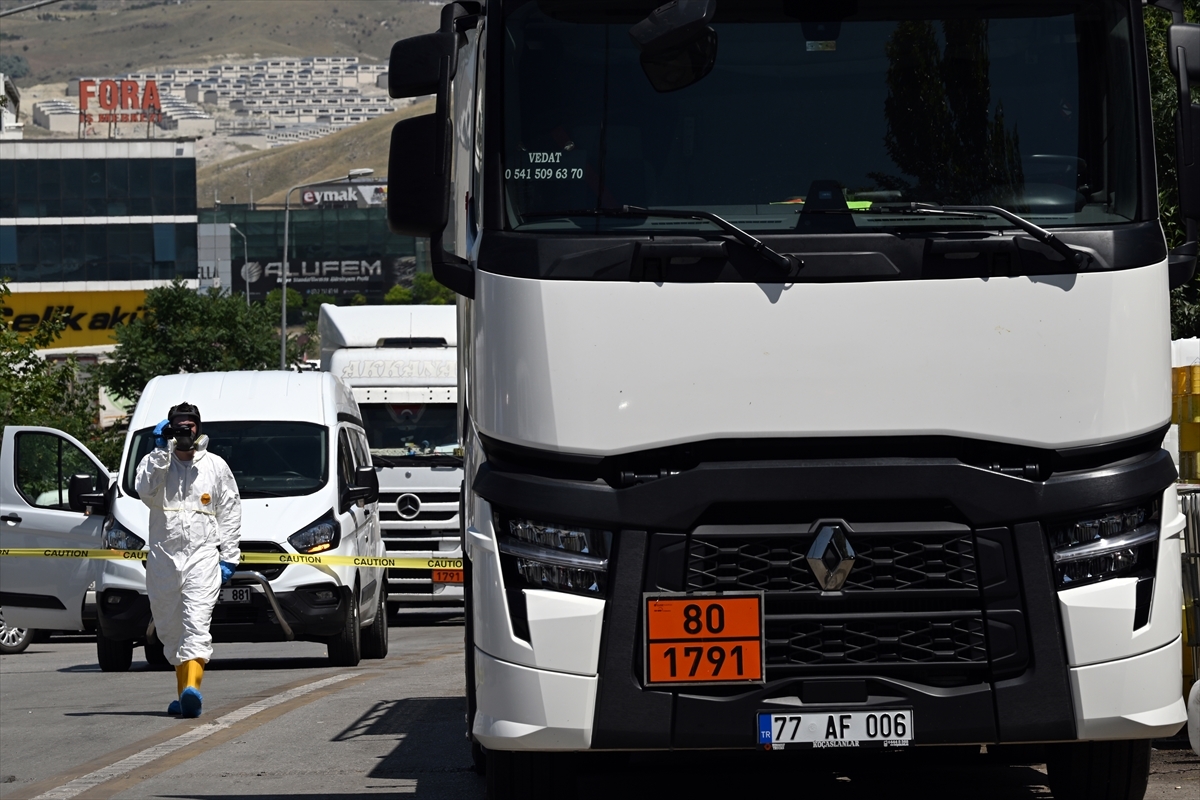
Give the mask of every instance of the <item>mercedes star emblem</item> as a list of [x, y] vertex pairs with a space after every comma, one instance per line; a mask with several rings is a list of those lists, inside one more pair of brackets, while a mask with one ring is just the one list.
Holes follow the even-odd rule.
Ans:
[[399, 497], [396, 504], [399, 515], [406, 520], [412, 520], [419, 514], [421, 506], [421, 501], [415, 494], [407, 493]]
[[818, 529], [816, 538], [806, 555], [807, 562], [822, 590], [826, 592], [836, 592], [841, 590], [854, 564], [855, 558], [854, 550], [847, 539], [842, 525], [831, 523], [821, 523]]

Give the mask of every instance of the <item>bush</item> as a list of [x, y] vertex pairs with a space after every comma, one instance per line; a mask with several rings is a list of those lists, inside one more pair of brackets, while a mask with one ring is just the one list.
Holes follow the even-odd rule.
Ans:
[[30, 74], [30, 68], [27, 61], [23, 56], [15, 54], [0, 54], [0, 73], [3, 73], [14, 79], [24, 77]]

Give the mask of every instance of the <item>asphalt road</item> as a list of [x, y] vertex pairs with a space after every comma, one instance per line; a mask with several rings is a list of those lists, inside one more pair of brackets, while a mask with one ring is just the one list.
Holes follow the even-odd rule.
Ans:
[[[178, 720], [163, 713], [175, 690], [172, 672], [152, 670], [136, 657], [132, 672], [121, 674], [99, 672], [93, 643], [84, 637], [57, 637], [15, 656], [0, 656], [0, 798], [146, 798], [197, 799], [389, 796], [427, 798], [484, 798], [484, 780], [473, 773], [463, 730], [462, 628], [460, 621], [423, 617], [391, 630], [391, 655], [350, 670], [327, 667], [323, 646], [300, 643], [269, 645], [219, 645], [204, 682], [205, 714], [200, 720]], [[584, 758], [573, 772], [579, 797], [631, 800], [668, 797], [819, 796], [826, 800], [879, 800], [883, 798], [1051, 798], [1040, 765], [1000, 766], [982, 756], [956, 760], [899, 754], [890, 759], [796, 759], [783, 753]], [[1156, 749], [1148, 797], [1194, 800], [1200, 796], [1200, 760], [1186, 749]]]

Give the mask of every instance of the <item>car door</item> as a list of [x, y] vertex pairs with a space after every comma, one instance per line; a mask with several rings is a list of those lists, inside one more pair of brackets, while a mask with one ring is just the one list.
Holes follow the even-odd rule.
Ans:
[[[111, 479], [101, 462], [76, 439], [58, 430], [38, 427], [6, 426], [0, 448], [0, 549], [14, 548], [65, 549], [103, 549], [103, 515], [70, 511], [67, 494], [71, 475], [85, 473], [94, 476], [93, 488], [108, 489]], [[89, 586], [99, 575], [102, 562], [82, 559], [0, 556], [0, 601], [7, 625], [56, 630], [81, 630], [83, 600]]]

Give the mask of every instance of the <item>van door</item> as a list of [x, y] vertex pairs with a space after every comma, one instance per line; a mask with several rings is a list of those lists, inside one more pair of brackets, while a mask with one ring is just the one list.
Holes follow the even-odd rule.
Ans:
[[[0, 548], [103, 549], [103, 515], [71, 511], [67, 500], [71, 475], [86, 473], [94, 476], [93, 488], [107, 489], [111, 481], [108, 471], [90, 451], [70, 435], [51, 428], [10, 426], [4, 428], [0, 457]], [[56, 630], [81, 630], [84, 595], [98, 576], [103, 562], [79, 559], [0, 556], [0, 601], [7, 625]]]

